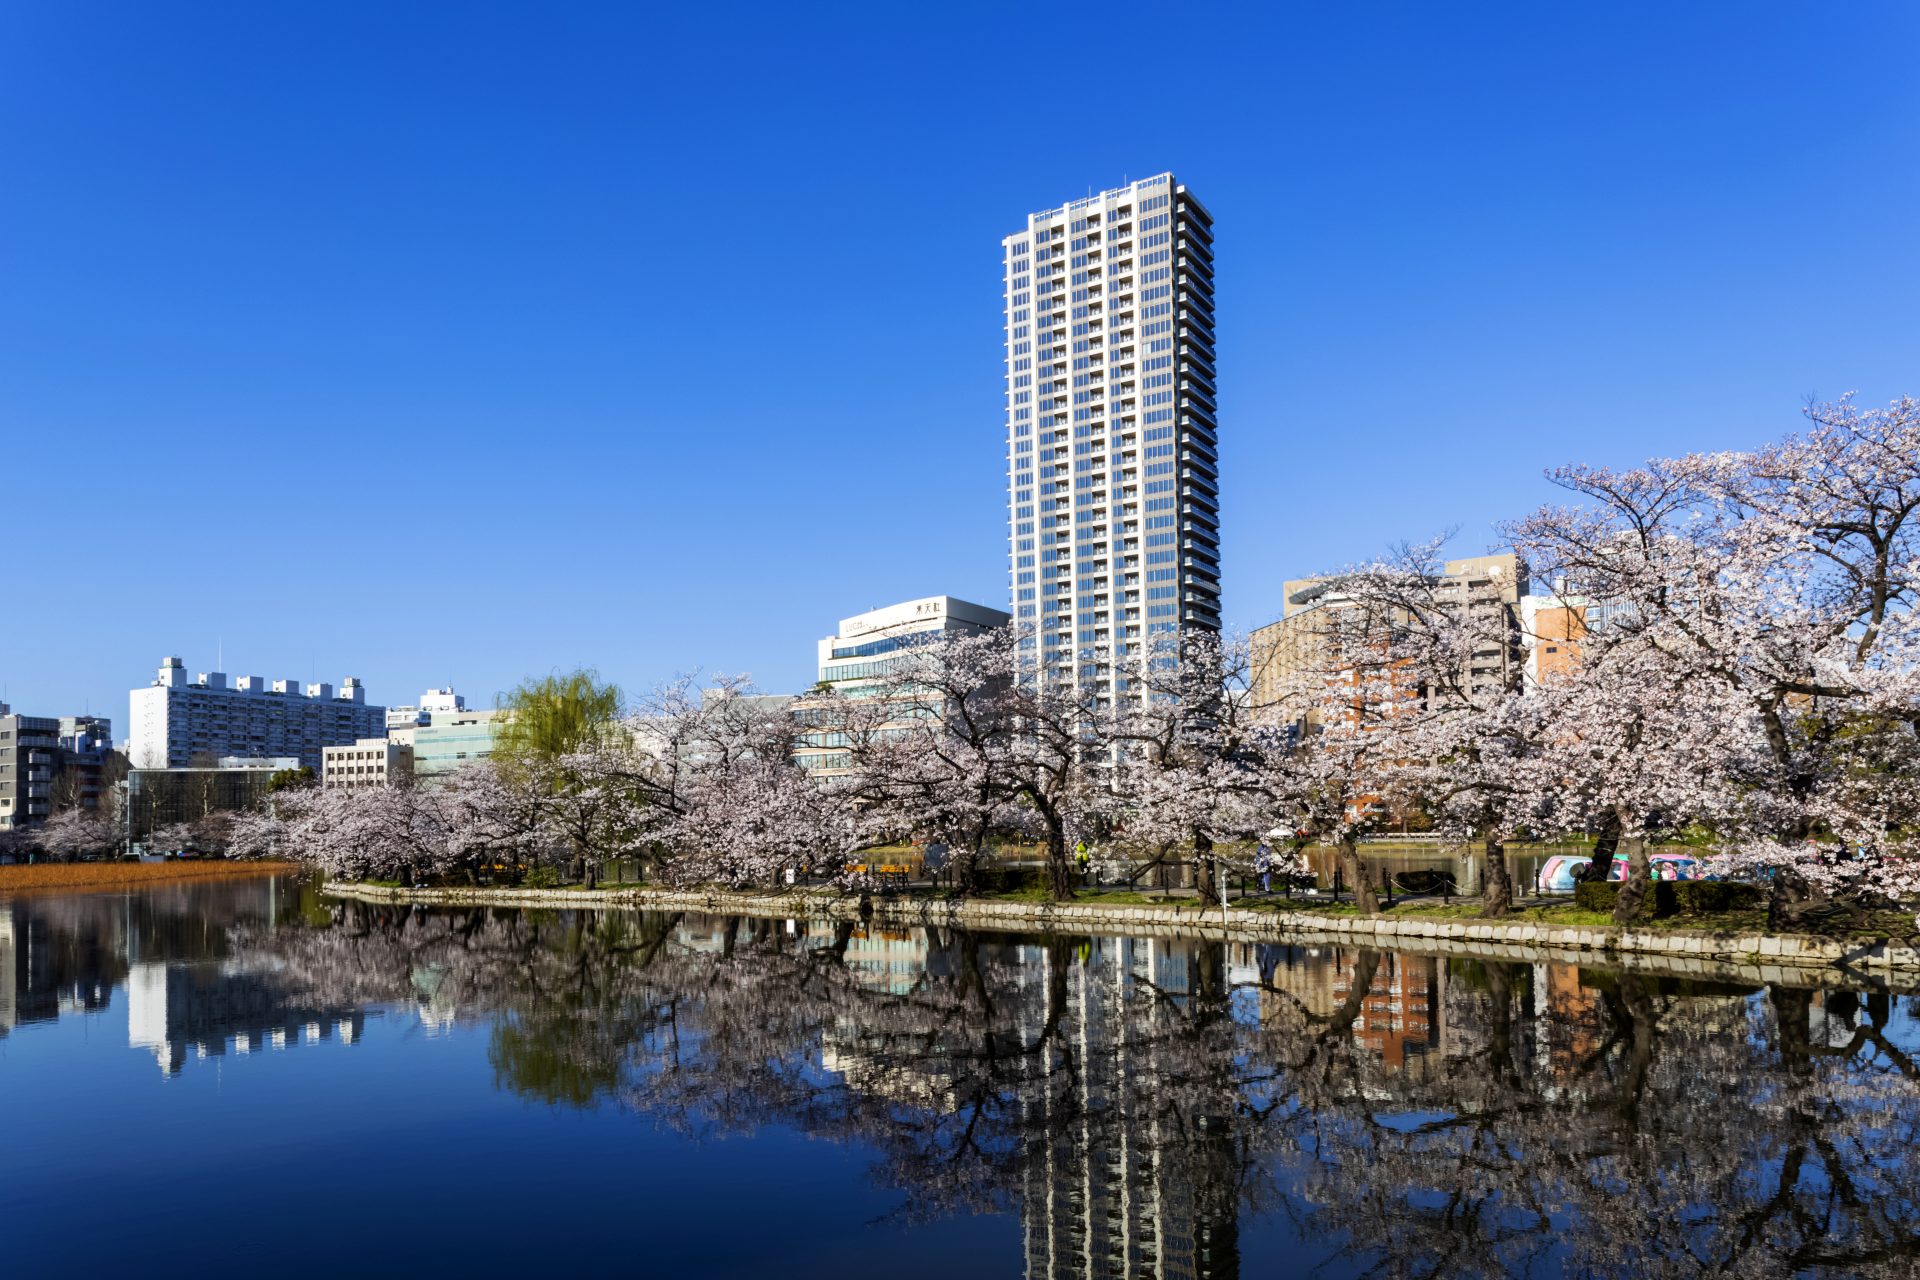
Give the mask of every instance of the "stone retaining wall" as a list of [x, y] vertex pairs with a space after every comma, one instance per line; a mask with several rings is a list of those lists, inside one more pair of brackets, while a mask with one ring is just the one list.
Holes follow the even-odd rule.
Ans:
[[[1849, 942], [1817, 937], [1443, 919], [1388, 914], [1368, 917], [1201, 907], [1197, 901], [1153, 906], [939, 899], [874, 896], [868, 918], [873, 922], [1005, 931], [1206, 936], [1246, 942], [1275, 941], [1383, 946], [1420, 953], [1473, 955], [1526, 962], [1554, 961], [1657, 970], [1678, 975], [1805, 984], [1821, 970], [1920, 979], [1920, 951], [1898, 942]], [[862, 919], [859, 898], [816, 890], [767, 893], [643, 888], [630, 890], [394, 889], [328, 882], [325, 893], [368, 901], [417, 904], [624, 908], [781, 918]]]

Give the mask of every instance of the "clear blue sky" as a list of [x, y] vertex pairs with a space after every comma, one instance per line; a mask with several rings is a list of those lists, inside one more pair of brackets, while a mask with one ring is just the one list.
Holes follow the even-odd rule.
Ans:
[[1192, 5], [821, 6], [22, 3], [0, 6], [0, 684], [20, 711], [127, 714], [126, 694], [167, 654], [267, 678], [358, 675], [388, 704], [447, 680], [483, 700], [527, 674], [583, 663], [638, 689], [682, 670], [749, 671], [777, 690], [811, 680], [814, 641], [846, 613], [922, 594], [1006, 600], [999, 242], [1031, 210], [1171, 168], [1217, 216], [1225, 614], [1239, 627], [1278, 615], [1281, 580], [1455, 527], [1461, 555], [1486, 550], [1494, 522], [1544, 499], [1543, 467], [1754, 443], [1794, 428], [1806, 396], [1920, 394], [1920, 8], [1904, 3]]

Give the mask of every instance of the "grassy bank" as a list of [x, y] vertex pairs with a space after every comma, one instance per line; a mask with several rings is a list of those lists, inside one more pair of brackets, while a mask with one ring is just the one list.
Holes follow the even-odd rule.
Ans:
[[40, 893], [84, 892], [161, 886], [174, 883], [301, 872], [301, 866], [290, 862], [173, 861], [157, 863], [108, 862], [88, 863], [45, 863], [29, 865], [0, 866], [0, 896]]

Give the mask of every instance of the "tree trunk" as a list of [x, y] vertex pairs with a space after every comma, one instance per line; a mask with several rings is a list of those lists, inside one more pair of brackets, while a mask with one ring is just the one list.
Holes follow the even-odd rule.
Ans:
[[1203, 903], [1217, 902], [1220, 895], [1217, 864], [1213, 854], [1213, 843], [1207, 832], [1195, 831], [1193, 837], [1195, 864], [1195, 885], [1198, 896]]
[[1060, 902], [1072, 900], [1075, 896], [1074, 883], [1074, 873], [1066, 843], [1065, 831], [1061, 825], [1050, 820], [1047, 838], [1048, 844], [1048, 868], [1050, 895], [1053, 901]]
[[1506, 860], [1503, 841], [1489, 837], [1486, 843], [1483, 876], [1482, 914], [1491, 917], [1505, 916], [1511, 911], [1513, 900], [1513, 885]]
[[1342, 838], [1337, 845], [1339, 864], [1343, 874], [1353, 892], [1355, 904], [1360, 914], [1370, 916], [1379, 914], [1380, 908], [1371, 883], [1363, 869], [1359, 860], [1356, 842], [1350, 838]]
[[1620, 924], [1633, 923], [1638, 919], [1647, 895], [1651, 892], [1650, 863], [1646, 839], [1635, 839], [1626, 842], [1628, 860], [1625, 878], [1622, 882], [1613, 914], [1613, 923]]
[[1588, 879], [1595, 883], [1604, 883], [1609, 879], [1611, 865], [1620, 841], [1622, 826], [1616, 810], [1609, 808], [1603, 816], [1596, 837], [1595, 849], [1588, 868], [1594, 874]]
[[982, 850], [976, 845], [965, 850], [954, 859], [953, 870], [955, 890], [960, 897], [973, 897], [978, 891], [979, 870], [983, 855]]

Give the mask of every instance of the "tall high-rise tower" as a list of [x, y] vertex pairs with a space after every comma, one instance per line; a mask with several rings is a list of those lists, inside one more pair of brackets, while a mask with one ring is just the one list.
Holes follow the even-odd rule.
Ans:
[[1137, 653], [1139, 646], [1183, 630], [1219, 628], [1218, 470], [1216, 436], [1211, 216], [1187, 188], [1165, 173], [1028, 217], [1026, 229], [1004, 239], [1009, 505], [1013, 612], [1044, 681], [1074, 683], [1101, 699], [1119, 692], [1110, 660]]

